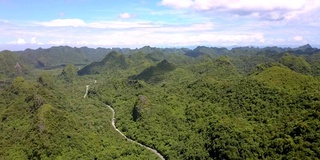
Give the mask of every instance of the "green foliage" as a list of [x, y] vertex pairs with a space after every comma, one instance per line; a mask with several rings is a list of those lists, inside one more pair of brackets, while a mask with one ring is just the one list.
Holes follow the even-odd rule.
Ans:
[[55, 77], [51, 74], [44, 72], [45, 73], [41, 73], [38, 78], [38, 81], [42, 86], [52, 89], [54, 88], [55, 84], [56, 77]]
[[132, 77], [133, 79], [138, 80], [143, 80], [147, 82], [153, 83], [157, 83], [163, 80], [164, 78], [162, 77], [166, 75], [163, 74], [165, 74], [172, 71], [176, 68], [173, 64], [169, 63], [167, 60], [163, 60], [155, 66], [150, 67], [146, 69], [139, 74], [135, 76]]
[[68, 64], [62, 71], [61, 75], [59, 76], [63, 79], [68, 82], [73, 82], [77, 76], [78, 75], [77, 72], [77, 68], [72, 64]]
[[287, 54], [286, 54], [280, 59], [280, 63], [281, 63], [286, 66], [295, 71], [300, 73], [307, 74], [311, 73], [311, 65], [307, 62], [306, 61], [303, 57], [298, 57], [293, 55]]
[[78, 71], [78, 73], [79, 75], [94, 74], [104, 73], [111, 72], [115, 70], [119, 70], [128, 68], [128, 63], [126, 59], [123, 54], [121, 54], [115, 51], [109, 52], [106, 56], [102, 61], [98, 62], [94, 62]]
[[25, 59], [22, 58], [17, 54], [13, 52], [9, 51], [4, 51], [0, 52], [0, 85], [2, 81], [3, 82], [4, 82], [14, 78], [18, 76], [21, 76], [32, 75], [31, 73], [29, 64], [27, 63]]
[[[320, 129], [312, 127], [318, 122], [319, 110], [317, 105], [320, 98], [317, 93], [319, 89], [318, 80], [312, 76], [308, 76], [295, 72], [279, 63], [261, 61], [256, 67], [250, 67], [253, 74], [249, 75], [242, 75], [236, 66], [237, 58], [222, 56], [215, 59], [208, 58], [204, 59], [200, 56], [198, 61], [187, 65], [178, 66], [175, 70], [162, 74], [162, 83], [140, 83], [144, 81], [126, 81], [119, 77], [117, 81], [109, 79], [98, 92], [102, 99], [107, 99], [115, 109], [117, 113], [117, 124], [126, 135], [158, 150], [168, 159], [282, 159], [291, 159], [296, 156], [302, 159], [319, 157], [318, 149], [319, 141], [308, 139], [310, 133], [314, 133], [316, 138]], [[137, 100], [137, 95], [144, 95], [148, 100], [147, 108], [142, 107]], [[315, 115], [311, 118], [312, 124], [307, 120], [308, 115]], [[312, 131], [306, 131], [307, 128], [313, 128]], [[305, 149], [306, 144], [309, 149]]]
[[191, 51], [189, 51], [186, 53], [187, 55], [192, 57], [196, 57], [204, 55], [207, 55], [213, 58], [215, 58], [221, 55], [226, 54], [228, 53], [228, 49], [224, 48], [208, 47], [202, 46], [198, 46], [198, 47]]
[[212, 60], [206, 57], [201, 57], [202, 63], [197, 63], [188, 67], [193, 73], [197, 73], [202, 77], [205, 79], [213, 79], [211, 78], [218, 79], [229, 79], [234, 78], [239, 76], [239, 73], [237, 69], [231, 61], [232, 59], [229, 57], [221, 56], [216, 59]]
[[[270, 58], [262, 54], [254, 55], [247, 54], [243, 55], [238, 56], [240, 57], [234, 58], [232, 59], [232, 63], [236, 66], [238, 70], [244, 73], [249, 74], [253, 72], [256, 68], [256, 66], [263, 64], [273, 64], [275, 63], [275, 59]], [[277, 55], [279, 55], [278, 53]]]
[[137, 101], [134, 106], [133, 109], [132, 114], [134, 122], [135, 121], [136, 121], [141, 117], [144, 112], [148, 112], [148, 111], [150, 108], [150, 103], [147, 98], [146, 96], [140, 95], [139, 94]]
[[307, 61], [311, 66], [312, 74], [316, 76], [319, 76], [320, 74], [320, 51], [319, 53], [311, 55], [312, 56], [307, 57]]
[[74, 81], [73, 86], [57, 81], [53, 81], [55, 88], [48, 88], [48, 82], [47, 75], [43, 74], [41, 83], [32, 82], [18, 76], [10, 85], [5, 87], [5, 89], [0, 91], [0, 120], [1, 118], [0, 127], [0, 155], [1, 159], [149, 159], [147, 158], [156, 159], [156, 156], [145, 149], [139, 146], [127, 141], [116, 132], [111, 125], [111, 113], [109, 109], [105, 107], [103, 103], [88, 99], [87, 101], [83, 99], [82, 90], [78, 90], [77, 80]]
[[[160, 49], [147, 46], [137, 50], [123, 49], [116, 49], [99, 62], [92, 63], [77, 73], [85, 76], [76, 77], [74, 65], [69, 65], [62, 71], [57, 69], [53, 71], [43, 70], [35, 80], [20, 76], [6, 83], [0, 90], [0, 159], [157, 159], [155, 154], [123, 138], [111, 125], [111, 112], [104, 104], [110, 104], [116, 112], [115, 119], [116, 126], [127, 136], [160, 152], [167, 159], [308, 159], [320, 159], [320, 131], [320, 100], [318, 70], [318, 56], [313, 48], [306, 46], [292, 50], [275, 47], [262, 48], [242, 47], [232, 49], [200, 47], [193, 50], [185, 49]], [[90, 86], [88, 96], [83, 98], [87, 84]], [[70, 79], [73, 83], [64, 83]], [[182, 54], [190, 53], [189, 57]]]
[[151, 66], [153, 64], [152, 60], [150, 60], [144, 52], [136, 52], [134, 53], [133, 53], [128, 56], [129, 64], [131, 69], [137, 72], [140, 72], [146, 68]]
[[313, 77], [304, 75], [301, 74], [293, 71], [285, 67], [277, 66], [273, 66], [273, 67], [265, 69], [265, 70], [255, 76], [258, 80], [265, 82], [271, 86], [271, 87], [275, 87], [296, 93], [297, 93], [301, 92], [305, 90], [312, 91], [316, 89], [316, 87], [315, 87], [318, 83]]

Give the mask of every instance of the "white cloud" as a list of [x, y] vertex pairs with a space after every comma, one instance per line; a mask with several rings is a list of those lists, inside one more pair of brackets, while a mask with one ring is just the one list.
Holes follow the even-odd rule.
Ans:
[[293, 0], [289, 3], [286, 1], [272, 0], [264, 1], [240, 0], [226, 0], [222, 1], [212, 0], [182, 0], [178, 1], [166, 0], [162, 0], [160, 4], [166, 6], [177, 8], [194, 8], [200, 10], [218, 9], [223, 10], [272, 10], [280, 9], [287, 10], [297, 10], [301, 9], [306, 6], [305, 5], [309, 4], [313, 4], [315, 0]]
[[22, 38], [18, 38], [17, 40], [6, 43], [9, 44], [17, 44], [21, 45], [22, 44], [26, 44], [27, 42]]
[[127, 13], [122, 13], [118, 16], [122, 19], [129, 19], [135, 17], [131, 14]]
[[[99, 47], [141, 47], [146, 45], [157, 46], [172, 46], [174, 47], [185, 46], [208, 45], [213, 46], [252, 45], [256, 46], [277, 45], [282, 45], [287, 44], [291, 45], [302, 44], [308, 41], [312, 45], [319, 45], [318, 36], [314, 36], [320, 33], [318, 27], [305, 25], [301, 26], [286, 26], [286, 22], [256, 21], [245, 23], [239, 23], [238, 19], [222, 22], [216, 21], [212, 22], [208, 21], [193, 23], [181, 23], [155, 22], [139, 20], [126, 22], [118, 20], [114, 21], [93, 21], [89, 22], [79, 19], [81, 26], [72, 28], [64, 22], [64, 26], [54, 25], [42, 25], [51, 22], [58, 22], [55, 20], [44, 22], [34, 22], [25, 26], [21, 24], [15, 24], [11, 23], [7, 25], [0, 25], [0, 38], [0, 43], [20, 46], [34, 46], [38, 47], [43, 46], [61, 45]], [[10, 39], [13, 37], [22, 37], [9, 43], [3, 39]], [[50, 26], [60, 26], [58, 27], [48, 27]]]
[[265, 41], [265, 40], [264, 36], [260, 33], [244, 33], [240, 34], [234, 33], [222, 33], [212, 32], [208, 34], [199, 35], [197, 40], [200, 41], [204, 41], [210, 44], [210, 43], [215, 44], [220, 43], [232, 45], [237, 44], [242, 44], [247, 45], [254, 42], [257, 44], [261, 43], [260, 45], [264, 43]]
[[228, 32], [224, 32], [214, 31], [216, 28], [215, 24], [210, 22], [204, 23], [178, 24], [159, 23], [155, 24], [150, 22], [138, 21], [134, 22], [112, 21], [107, 21], [103, 22], [100, 21], [96, 22], [84, 23], [83, 26], [74, 28], [64, 27], [60, 27], [59, 29], [43, 26], [39, 26], [43, 32], [37, 33], [37, 38], [30, 32], [30, 44], [36, 44], [39, 37], [44, 44], [51, 45], [98, 46], [106, 46], [119, 47], [123, 46], [140, 47], [145, 45], [162, 46], [182, 46], [207, 45], [221, 44], [228, 45], [251, 43], [259, 44], [260, 43], [264, 43], [265, 39], [262, 33], [255, 32], [253, 33], [250, 32], [236, 33], [236, 31]]
[[256, 17], [258, 16], [263, 19], [274, 20], [291, 19], [295, 17], [300, 14], [301, 14], [315, 10], [320, 9], [320, 0], [293, 0], [289, 2], [288, 1], [270, 0], [266, 1], [258, 0], [254, 1], [250, 0], [226, 0], [222, 1], [214, 0], [186, 0], [178, 1], [166, 0], [162, 0], [160, 3], [161, 5], [178, 9], [191, 9], [196, 11], [205, 12], [225, 12], [231, 14], [243, 16], [253, 15]]
[[79, 19], [56, 19], [51, 21], [45, 22], [35, 22], [35, 24], [36, 24], [48, 27], [65, 27], [69, 26], [76, 27], [85, 26], [85, 22], [83, 20]]
[[65, 45], [69, 43], [67, 42], [63, 39], [57, 39], [59, 40], [54, 40], [47, 42], [48, 44], [53, 45]]
[[34, 24], [47, 27], [71, 27], [69, 26], [78, 27], [97, 28], [103, 29], [101, 28], [110, 29], [119, 29], [138, 28], [142, 28], [157, 27], [158, 25], [154, 23], [147, 21], [130, 22], [120, 21], [100, 21], [90, 22], [88, 23], [80, 19], [55, 19], [55, 20], [44, 22], [34, 22]]
[[19, 38], [15, 41], [8, 42], [8, 44], [18, 44], [19, 45], [26, 44], [26, 42], [23, 38]]
[[26, 42], [24, 39], [20, 38], [19, 38], [16, 43], [19, 44], [25, 44]]
[[303, 39], [303, 37], [299, 36], [295, 36], [292, 38], [296, 41], [302, 41]]
[[37, 44], [36, 37], [32, 37], [30, 41], [31, 44]]
[[158, 32], [165, 33], [184, 33], [193, 32], [197, 32], [201, 33], [202, 32], [209, 31], [213, 30], [215, 26], [213, 23], [208, 22], [206, 23], [196, 23], [192, 24], [174, 25], [165, 25], [165, 24], [152, 27], [153, 28], [146, 28], [145, 31], [151, 31], [149, 32], [160, 33]]
[[130, 22], [118, 21], [97, 21], [99, 22], [94, 22], [88, 23], [85, 25], [86, 27], [95, 28], [101, 28], [118, 29], [122, 29], [139, 28], [145, 28], [156, 27], [159, 25], [146, 21]]
[[160, 3], [161, 5], [168, 6], [175, 8], [187, 8], [192, 7], [193, 4], [194, 6], [194, 1], [190, 0], [181, 0], [177, 1], [171, 0], [162, 0]]

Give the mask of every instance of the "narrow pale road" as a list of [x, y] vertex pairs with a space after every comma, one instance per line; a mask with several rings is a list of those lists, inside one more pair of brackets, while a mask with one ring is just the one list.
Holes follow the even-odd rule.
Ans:
[[117, 128], [115, 124], [115, 120], [114, 115], [115, 117], [115, 112], [113, 108], [108, 105], [106, 105], [112, 112], [112, 122], [111, 122], [114, 129], [126, 139], [131, 142], [139, 145], [151, 151], [157, 155], [161, 160], [165, 160], [165, 158], [156, 150], [142, 144], [127, 137]]

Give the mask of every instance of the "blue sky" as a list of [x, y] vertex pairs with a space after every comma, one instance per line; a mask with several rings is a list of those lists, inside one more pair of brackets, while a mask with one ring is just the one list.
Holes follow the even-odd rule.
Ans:
[[258, 0], [254, 1], [248, 0], [151, 0], [129, 0], [123, 1], [115, 0], [0, 0], [0, 50], [22, 50], [28, 48], [34, 48], [56, 46], [60, 45], [98, 47], [126, 47], [135, 48], [148, 45], [158, 47], [186, 47], [202, 45], [219, 47], [226, 46], [297, 46], [307, 44], [314, 46], [320, 46], [320, 0], [293, 0], [289, 1], [269, 0]]

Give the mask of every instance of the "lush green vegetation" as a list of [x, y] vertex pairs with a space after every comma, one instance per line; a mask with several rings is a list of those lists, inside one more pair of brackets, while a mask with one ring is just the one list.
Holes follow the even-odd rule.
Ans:
[[0, 52], [0, 83], [2, 83], [12, 79], [13, 78], [20, 75], [21, 76], [27, 76], [31, 74], [31, 64], [27, 62], [29, 61], [26, 59], [20, 58], [19, 55], [13, 52], [9, 51], [4, 51]]
[[[27, 74], [19, 74], [11, 68], [0, 73], [6, 81], [0, 88], [0, 147], [0, 158], [7, 159], [157, 159], [156, 155], [140, 146], [127, 141], [111, 127], [111, 112], [103, 104], [110, 104], [116, 112], [116, 124], [121, 131], [134, 140], [158, 150], [167, 159], [320, 159], [320, 82], [319, 75], [320, 61], [319, 50], [306, 45], [298, 48], [287, 48], [269, 47], [265, 48], [241, 47], [232, 49], [220, 48], [198, 47], [194, 50], [184, 49], [163, 49], [148, 47], [133, 50], [127, 49], [114, 49], [99, 61], [90, 64], [77, 71], [76, 63], [65, 65], [65, 67], [52, 70], [32, 70], [30, 66]], [[12, 57], [7, 66], [15, 65], [17, 60], [22, 65], [31, 63], [25, 57], [9, 52], [0, 58], [4, 63], [7, 56]], [[83, 99], [86, 85], [90, 85], [88, 97]], [[94, 54], [93, 50], [82, 47], [81, 52], [89, 51]]]

